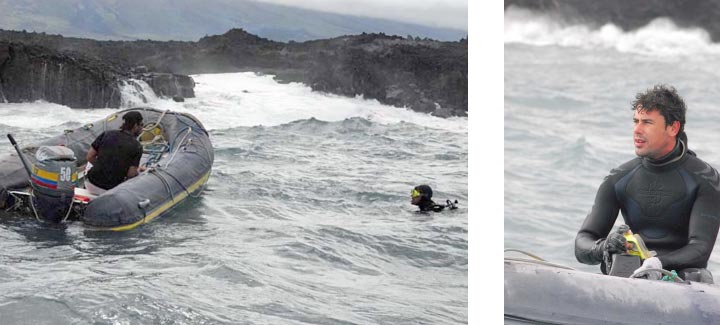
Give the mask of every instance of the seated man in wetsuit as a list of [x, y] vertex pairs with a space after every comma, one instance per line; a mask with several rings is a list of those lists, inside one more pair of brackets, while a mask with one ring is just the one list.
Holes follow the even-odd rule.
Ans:
[[[713, 283], [712, 276], [706, 268], [720, 227], [720, 177], [715, 169], [699, 158], [687, 147], [687, 137], [684, 131], [686, 107], [683, 100], [672, 86], [658, 85], [644, 93], [639, 93], [632, 104], [634, 126], [633, 135], [635, 150], [637, 157], [611, 170], [598, 189], [593, 207], [587, 216], [575, 239], [575, 255], [579, 262], [592, 265], [602, 263], [602, 271], [606, 274], [604, 256], [625, 251], [625, 238], [616, 231], [610, 232], [620, 210], [625, 222], [635, 234], [640, 234], [648, 249], [657, 251], [657, 256], [646, 259], [634, 274], [650, 269], [675, 270], [682, 279]], [[660, 272], [654, 272], [655, 278], [659, 278]]]
[[435, 202], [431, 200], [433, 193], [431, 187], [427, 185], [419, 185], [414, 188], [411, 192], [411, 204], [419, 206], [420, 211], [430, 211], [439, 212], [443, 210], [446, 206], [436, 204]]
[[144, 150], [136, 137], [142, 132], [143, 124], [143, 117], [138, 111], [130, 111], [123, 116], [123, 124], [120, 130], [112, 130], [104, 132], [96, 138], [87, 154], [87, 161], [94, 165], [88, 174], [85, 183], [86, 188], [91, 194], [99, 195], [113, 188], [127, 179], [137, 176], [143, 169], [138, 166]]

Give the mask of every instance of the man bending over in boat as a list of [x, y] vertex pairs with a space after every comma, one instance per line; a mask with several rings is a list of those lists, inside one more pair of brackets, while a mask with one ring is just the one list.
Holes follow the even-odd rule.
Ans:
[[87, 154], [87, 161], [93, 165], [88, 174], [85, 183], [86, 188], [91, 194], [99, 195], [113, 188], [127, 179], [137, 176], [142, 169], [138, 166], [144, 149], [136, 137], [142, 132], [143, 124], [143, 117], [138, 111], [132, 111], [127, 113], [122, 117], [124, 122], [120, 130], [105, 131], [96, 138]]
[[579, 262], [594, 265], [602, 263], [602, 272], [607, 274], [603, 256], [607, 254], [624, 252], [626, 239], [619, 233], [611, 230], [620, 210], [625, 222], [635, 234], [640, 234], [648, 249], [657, 251], [657, 256], [646, 259], [634, 274], [649, 269], [676, 270], [680, 277], [687, 280], [713, 283], [712, 276], [706, 268], [720, 227], [720, 177], [715, 169], [699, 158], [687, 147], [687, 137], [684, 131], [686, 107], [684, 102], [673, 87], [658, 85], [644, 93], [638, 93], [632, 105], [634, 126], [633, 135], [635, 150], [637, 157], [611, 170], [599, 187], [594, 203], [575, 239], [575, 255]]

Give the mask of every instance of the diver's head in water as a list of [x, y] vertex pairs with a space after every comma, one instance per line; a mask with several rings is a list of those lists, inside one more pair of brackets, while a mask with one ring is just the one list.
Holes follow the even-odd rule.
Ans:
[[411, 192], [411, 203], [420, 207], [420, 209], [424, 211], [426, 207], [431, 206], [435, 203], [431, 200], [433, 194], [430, 186], [426, 185], [419, 185], [414, 188]]

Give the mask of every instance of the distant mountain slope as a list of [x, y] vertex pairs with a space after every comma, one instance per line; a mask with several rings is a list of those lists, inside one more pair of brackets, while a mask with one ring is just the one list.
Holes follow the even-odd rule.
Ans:
[[78, 37], [109, 40], [126, 40], [143, 39], [196, 41], [203, 36], [222, 33], [232, 28], [240, 28], [262, 37], [281, 42], [332, 38], [338, 36], [365, 33], [384, 33], [390, 35], [425, 37], [445, 41], [456, 41], [466, 36], [468, 31], [431, 27], [380, 19], [334, 14], [246, 0], [84, 0], [0, 0], [0, 29], [24, 30]]

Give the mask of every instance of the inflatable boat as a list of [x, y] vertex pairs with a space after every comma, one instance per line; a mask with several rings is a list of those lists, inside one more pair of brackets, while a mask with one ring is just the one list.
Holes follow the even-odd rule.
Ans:
[[720, 286], [712, 284], [684, 281], [655, 281], [637, 278], [626, 278], [585, 272], [561, 265], [550, 263], [540, 259], [506, 257], [504, 261], [504, 312], [506, 324], [548, 323], [555, 324], [720, 324]]
[[[132, 229], [164, 214], [191, 196], [199, 196], [209, 178], [214, 158], [213, 148], [208, 133], [200, 121], [190, 114], [146, 108], [133, 108], [116, 112], [105, 118], [73, 130], [66, 130], [60, 135], [32, 145], [21, 147], [9, 133], [8, 137], [16, 151], [0, 157], [0, 206], [6, 210], [24, 210], [43, 221], [62, 222], [69, 220], [79, 220], [90, 229], [119, 231]], [[139, 165], [146, 169], [135, 177], [129, 179], [99, 196], [91, 195], [84, 187], [84, 176], [91, 166], [85, 159], [92, 142], [104, 131], [119, 129], [122, 123], [122, 116], [131, 110], [143, 114], [144, 128], [138, 139], [143, 146], [143, 154]]]

